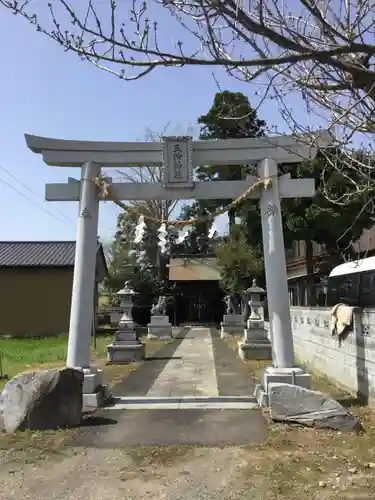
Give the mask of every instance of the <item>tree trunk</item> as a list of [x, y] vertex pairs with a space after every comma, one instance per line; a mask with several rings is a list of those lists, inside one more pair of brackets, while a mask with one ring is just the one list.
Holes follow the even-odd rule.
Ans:
[[313, 246], [312, 240], [305, 240], [305, 256], [307, 276], [307, 306], [313, 307], [316, 306], [316, 292], [314, 274]]
[[229, 209], [228, 212], [228, 218], [229, 232], [230, 234], [231, 230], [235, 224], [235, 220], [236, 216], [235, 212], [233, 209]]

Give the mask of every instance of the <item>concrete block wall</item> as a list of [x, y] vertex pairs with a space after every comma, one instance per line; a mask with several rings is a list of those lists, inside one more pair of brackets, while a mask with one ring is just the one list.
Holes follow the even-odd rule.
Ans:
[[375, 406], [375, 309], [356, 310], [354, 317], [353, 328], [346, 339], [339, 345], [338, 337], [332, 337], [330, 326], [331, 318], [329, 308], [291, 307], [291, 314], [292, 327], [296, 357], [299, 361], [324, 374], [338, 385], [348, 390], [355, 395], [368, 398], [371, 405]]

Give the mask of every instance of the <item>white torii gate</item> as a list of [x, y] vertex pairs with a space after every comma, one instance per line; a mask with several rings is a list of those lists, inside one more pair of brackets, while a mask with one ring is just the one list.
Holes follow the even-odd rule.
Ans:
[[[117, 200], [178, 199], [225, 199], [238, 197], [259, 180], [271, 180], [268, 186], [254, 189], [248, 198], [260, 198], [263, 244], [270, 326], [272, 334], [274, 366], [266, 369], [262, 377], [262, 394], [266, 395], [269, 382], [289, 379], [298, 384], [309, 386], [309, 376], [295, 366], [293, 342], [290, 315], [287, 277], [280, 205], [280, 198], [313, 197], [315, 192], [314, 179], [291, 179], [289, 174], [278, 177], [278, 163], [296, 163], [316, 157], [318, 147], [327, 146], [333, 139], [328, 133], [315, 135], [314, 148], [292, 137], [194, 141], [185, 137], [166, 137], [163, 142], [105, 142], [62, 140], [26, 135], [26, 142], [31, 151], [41, 154], [45, 163], [52, 166], [81, 167], [81, 181], [70, 180], [65, 184], [46, 184], [46, 201], [80, 201], [80, 213], [77, 224], [76, 249], [70, 321], [67, 366], [83, 369], [85, 373], [84, 391], [84, 404], [90, 406], [98, 405], [98, 388], [101, 384], [100, 374], [90, 367], [90, 339], [92, 326], [93, 306], [92, 294], [94, 289], [99, 205], [99, 192], [93, 181], [100, 175], [101, 167], [117, 167], [153, 165], [164, 165], [164, 183], [112, 183], [111, 179], [106, 179], [111, 186], [111, 192]], [[223, 166], [258, 163], [258, 177], [250, 176], [241, 181], [220, 181], [193, 183], [193, 167], [200, 165], [212, 165]]]

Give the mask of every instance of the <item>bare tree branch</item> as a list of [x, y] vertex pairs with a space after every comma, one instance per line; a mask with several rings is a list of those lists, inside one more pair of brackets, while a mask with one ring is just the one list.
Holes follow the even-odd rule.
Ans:
[[[66, 0], [34, 3], [29, 0], [0, 0], [0, 4], [21, 15], [33, 25], [68, 50], [75, 52], [82, 58], [125, 79], [139, 78], [159, 66], [209, 65], [223, 67], [249, 81], [259, 76], [259, 68], [265, 68], [270, 73], [282, 74], [279, 85], [286, 81], [319, 97], [322, 92], [328, 93], [323, 100], [324, 106], [342, 113], [344, 104], [339, 104], [337, 96], [330, 105], [328, 94], [358, 91], [365, 98], [375, 99], [374, 36], [374, 6], [372, 0], [357, 2], [353, 0], [299, 0], [291, 3], [274, 0], [247, 0], [247, 4], [232, 0], [132, 0], [129, 7], [112, 0], [105, 4], [98, 0], [76, 1], [69, 5]], [[159, 28], [164, 31], [170, 20], [175, 21], [171, 28], [172, 36], [181, 25], [186, 31], [186, 39], [169, 42], [159, 37]], [[367, 124], [361, 119], [362, 128], [366, 129]], [[46, 8], [51, 16], [46, 21]], [[38, 20], [43, 15], [44, 23]], [[288, 65], [288, 71], [282, 71]], [[134, 70], [134, 75], [127, 71]]]
[[[141, 183], [158, 183], [163, 182], [163, 166], [145, 165], [141, 167], [128, 167], [117, 170], [118, 177], [116, 180], [120, 182]], [[128, 202], [129, 207], [133, 208], [137, 212], [158, 220], [169, 219], [175, 210], [179, 200], [136, 200]], [[170, 129], [170, 123], [166, 123], [161, 133], [157, 133], [148, 128], [146, 129], [145, 140], [154, 142], [162, 140], [165, 135], [176, 135], [179, 128], [177, 125], [174, 129]]]
[[[358, 158], [354, 150], [360, 148], [371, 156], [374, 145], [375, 121], [375, 4], [373, 0], [135, 0], [121, 2], [117, 0], [72, 0], [71, 5], [65, 0], [36, 1], [26, 0], [0, 0], [0, 4], [26, 20], [38, 30], [61, 45], [65, 51], [74, 52], [82, 59], [125, 80], [137, 80], [159, 67], [206, 66], [225, 69], [230, 76], [254, 85], [259, 101], [272, 100], [277, 103], [282, 117], [289, 128], [296, 133], [307, 132], [312, 128], [307, 122], [313, 113], [323, 128], [334, 130], [342, 149], [347, 151], [345, 174], [350, 182], [358, 182], [358, 177], [350, 176], [350, 169], [362, 176], [358, 190], [373, 190], [373, 162]], [[305, 104], [305, 119], [295, 112], [297, 102]], [[339, 162], [332, 157], [329, 161], [338, 169], [342, 168], [342, 154]], [[156, 173], [146, 169], [142, 175], [151, 180]], [[345, 198], [334, 202], [345, 203]]]

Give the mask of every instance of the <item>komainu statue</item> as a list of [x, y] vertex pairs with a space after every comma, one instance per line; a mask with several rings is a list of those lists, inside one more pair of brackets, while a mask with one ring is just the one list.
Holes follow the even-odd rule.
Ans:
[[233, 314], [235, 313], [235, 309], [232, 296], [228, 295], [226, 296], [225, 296], [224, 300], [226, 308], [225, 314]]
[[167, 298], [164, 296], [160, 296], [157, 302], [153, 305], [151, 310], [151, 314], [157, 316], [164, 316], [166, 315], [167, 303]]

